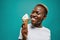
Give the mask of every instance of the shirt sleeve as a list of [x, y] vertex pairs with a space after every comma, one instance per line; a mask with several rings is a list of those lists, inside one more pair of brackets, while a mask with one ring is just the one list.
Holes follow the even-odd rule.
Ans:
[[22, 28], [21, 27], [20, 32], [18, 39], [22, 39], [22, 33], [21, 32]]
[[49, 40], [51, 40], [51, 31], [49, 31]]

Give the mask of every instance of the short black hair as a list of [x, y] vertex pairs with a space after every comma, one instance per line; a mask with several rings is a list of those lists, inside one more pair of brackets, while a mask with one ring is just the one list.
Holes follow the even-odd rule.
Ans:
[[39, 6], [43, 7], [45, 11], [45, 17], [47, 15], [48, 11], [47, 7], [45, 5], [41, 4], [37, 4], [36, 7]]

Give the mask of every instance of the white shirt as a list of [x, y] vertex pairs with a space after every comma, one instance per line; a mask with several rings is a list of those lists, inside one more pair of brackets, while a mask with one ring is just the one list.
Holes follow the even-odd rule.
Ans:
[[[32, 26], [31, 28], [32, 24], [28, 24], [28, 33], [27, 40], [50, 40], [50, 30], [47, 28], [43, 26], [42, 28], [36, 28], [38, 27], [32, 28]], [[22, 39], [21, 30], [20, 31], [19, 39]]]

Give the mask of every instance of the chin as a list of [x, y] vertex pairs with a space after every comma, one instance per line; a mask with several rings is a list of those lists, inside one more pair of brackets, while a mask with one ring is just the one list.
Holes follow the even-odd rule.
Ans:
[[37, 23], [35, 22], [30, 22], [34, 25]]

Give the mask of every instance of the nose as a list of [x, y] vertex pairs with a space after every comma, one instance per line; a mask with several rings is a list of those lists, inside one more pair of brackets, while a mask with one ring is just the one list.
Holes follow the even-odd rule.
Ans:
[[34, 14], [31, 14], [31, 17], [37, 18], [37, 14], [36, 13], [32, 13]]

